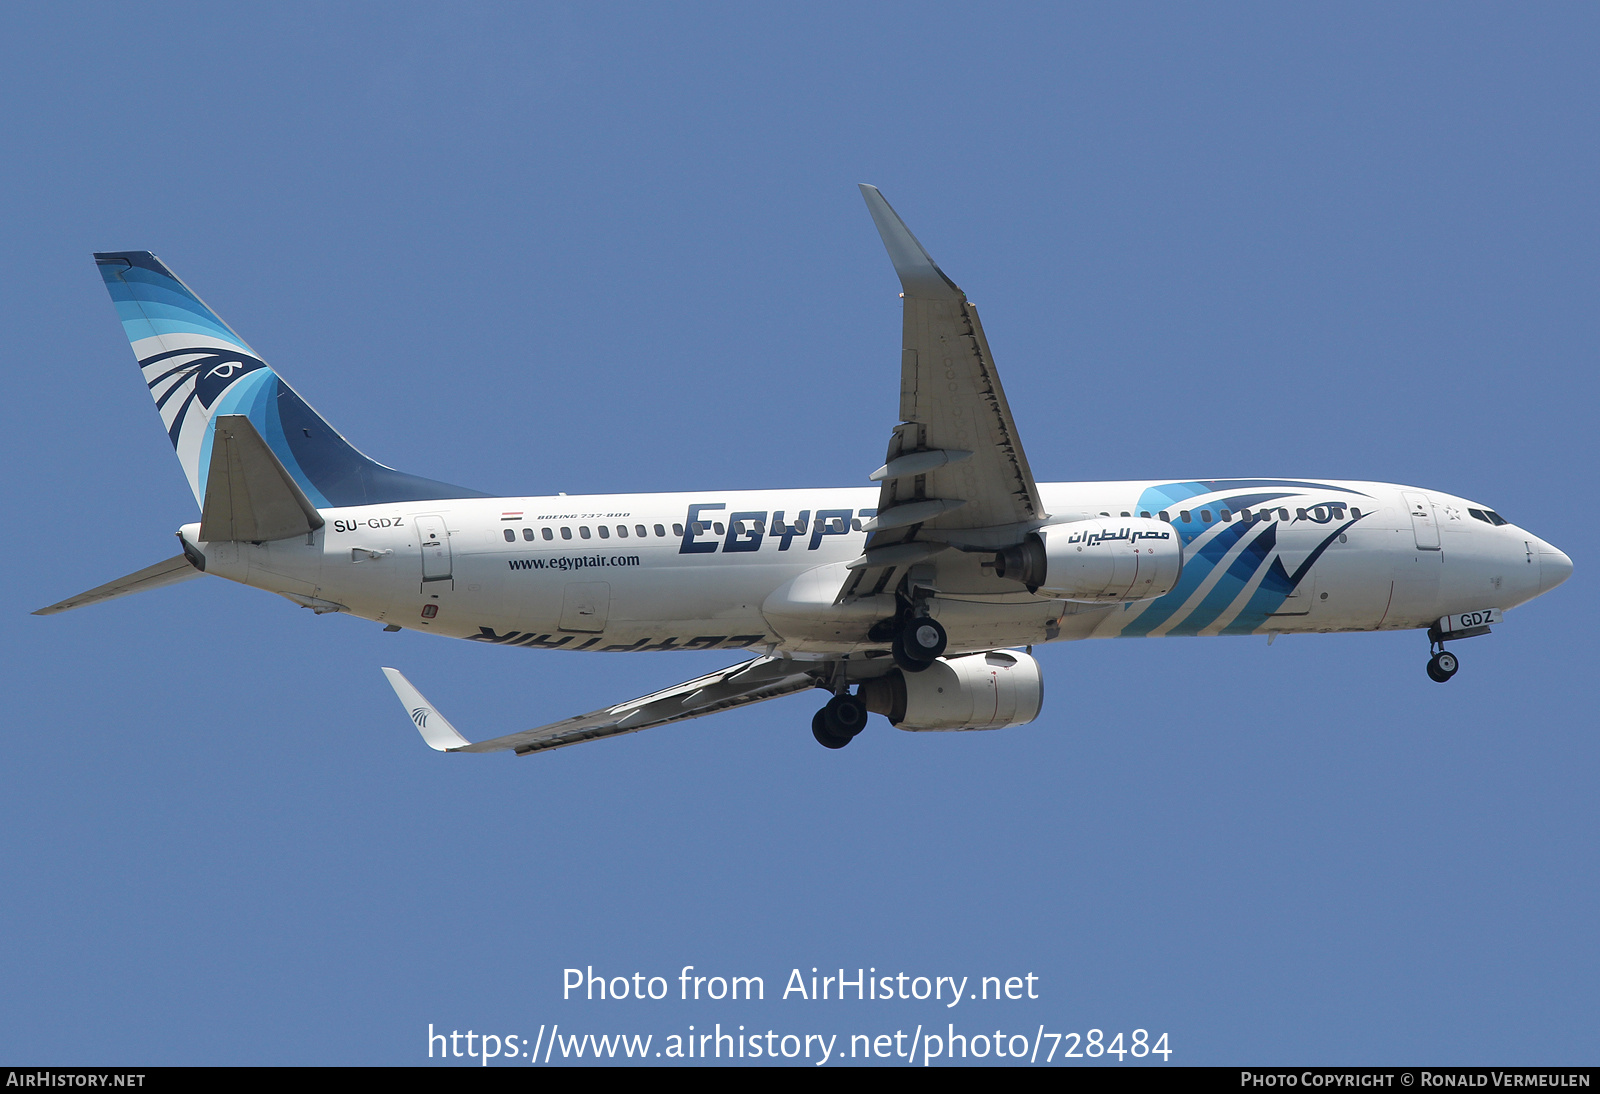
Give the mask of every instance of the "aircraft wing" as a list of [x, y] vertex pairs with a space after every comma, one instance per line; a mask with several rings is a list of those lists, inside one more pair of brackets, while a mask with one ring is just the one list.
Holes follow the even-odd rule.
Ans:
[[1047, 518], [974, 305], [935, 263], [874, 186], [860, 187], [903, 287], [903, 340], [899, 424], [892, 432], [885, 463], [870, 478], [882, 482], [878, 512], [867, 525], [870, 533], [863, 556], [851, 565], [855, 573], [841, 591], [840, 599], [882, 590], [893, 570], [931, 557], [946, 544], [1008, 546]]
[[820, 663], [800, 663], [784, 658], [763, 656], [674, 686], [640, 698], [550, 724], [475, 743], [469, 742], [442, 716], [400, 672], [389, 667], [383, 670], [394, 690], [429, 746], [439, 751], [466, 752], [511, 751], [523, 755], [637, 731], [779, 697], [815, 686]]

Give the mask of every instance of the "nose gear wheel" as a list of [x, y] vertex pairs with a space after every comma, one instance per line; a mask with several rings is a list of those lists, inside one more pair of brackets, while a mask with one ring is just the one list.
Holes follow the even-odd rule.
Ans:
[[1430, 678], [1439, 683], [1447, 682], [1455, 675], [1459, 668], [1459, 661], [1455, 654], [1441, 650], [1431, 657], [1427, 665], [1427, 672]]

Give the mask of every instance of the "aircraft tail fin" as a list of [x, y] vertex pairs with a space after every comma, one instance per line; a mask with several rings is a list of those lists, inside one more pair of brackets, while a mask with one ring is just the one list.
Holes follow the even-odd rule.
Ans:
[[197, 501], [204, 507], [208, 477], [212, 468], [213, 420], [217, 415], [243, 415], [315, 508], [492, 495], [399, 472], [368, 458], [352, 446], [265, 363], [250, 346], [150, 251], [130, 251], [95, 254], [97, 264]]

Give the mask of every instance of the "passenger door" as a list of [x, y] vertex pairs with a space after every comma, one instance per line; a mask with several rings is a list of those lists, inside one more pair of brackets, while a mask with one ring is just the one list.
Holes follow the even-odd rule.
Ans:
[[1426, 495], [1418, 492], [1404, 492], [1402, 496], [1407, 505], [1413, 529], [1416, 547], [1420, 550], [1439, 550], [1441, 546], [1438, 524], [1432, 503]]

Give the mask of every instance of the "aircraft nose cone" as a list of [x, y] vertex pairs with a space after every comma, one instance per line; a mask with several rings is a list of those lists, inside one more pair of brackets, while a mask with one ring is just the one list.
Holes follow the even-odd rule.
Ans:
[[1565, 553], [1547, 543], [1540, 541], [1538, 551], [1541, 594], [1554, 588], [1568, 579], [1573, 571], [1573, 563]]

